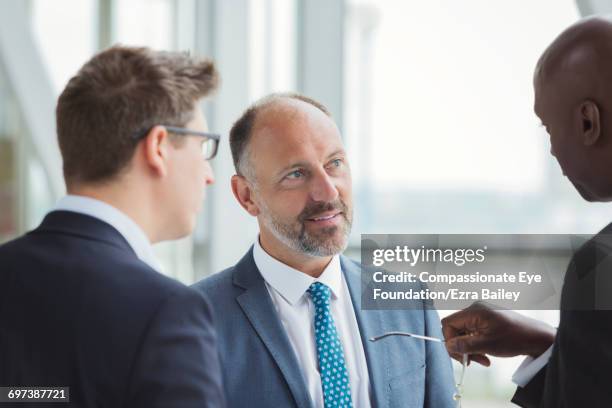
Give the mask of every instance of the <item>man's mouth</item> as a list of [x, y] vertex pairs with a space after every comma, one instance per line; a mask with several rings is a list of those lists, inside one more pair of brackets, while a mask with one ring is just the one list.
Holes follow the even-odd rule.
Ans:
[[308, 218], [305, 220], [315, 223], [319, 223], [324, 224], [336, 222], [335, 221], [337, 217], [343, 213], [341, 212], [335, 211], [333, 212], [328, 212], [321, 214], [316, 215], [318, 216]]

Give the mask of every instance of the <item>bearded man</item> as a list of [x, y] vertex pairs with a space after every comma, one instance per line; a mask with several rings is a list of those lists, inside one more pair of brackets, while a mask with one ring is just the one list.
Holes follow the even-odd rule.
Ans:
[[298, 94], [272, 94], [255, 103], [235, 123], [230, 133], [230, 144], [236, 172], [231, 181], [233, 193], [242, 207], [259, 221], [259, 236], [245, 256], [234, 266], [196, 284], [196, 288], [210, 298], [217, 327], [220, 359], [227, 400], [230, 407], [453, 407], [454, 385], [449, 357], [442, 344], [391, 336], [374, 344], [367, 339], [389, 331], [405, 331], [440, 338], [441, 329], [437, 312], [424, 307], [417, 310], [361, 310], [361, 265], [339, 254], [346, 249], [353, 216], [351, 172], [339, 130], [325, 107], [313, 99]]

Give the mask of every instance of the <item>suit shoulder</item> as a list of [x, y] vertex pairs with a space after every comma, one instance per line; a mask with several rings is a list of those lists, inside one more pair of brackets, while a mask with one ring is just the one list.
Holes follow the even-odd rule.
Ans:
[[233, 266], [226, 269], [216, 273], [203, 279], [192, 285], [192, 289], [193, 288], [202, 293], [208, 294], [215, 291], [219, 289], [226, 288], [232, 285], [233, 274], [236, 267]]
[[[117, 291], [121, 288], [132, 288], [128, 291], [133, 298], [135, 295], [137, 301], [147, 301], [155, 303], [164, 302], [170, 298], [175, 297], [192, 297], [195, 293], [195, 291], [183, 283], [169, 276], [163, 274], [157, 271], [139, 259], [133, 259], [131, 260], [124, 260], [123, 265], [117, 265], [121, 270], [128, 271], [128, 277], [123, 277], [115, 275], [112, 280], [108, 280], [107, 285], [114, 286]], [[126, 301], [132, 303], [126, 297]]]
[[608, 260], [612, 255], [612, 235], [609, 233], [599, 233], [594, 236], [576, 250], [570, 262], [568, 269], [569, 274], [575, 274], [581, 279], [588, 275], [603, 272], [607, 273], [609, 269], [609, 262], [602, 262]]
[[27, 243], [28, 235], [26, 234], [6, 242], [0, 244], [0, 255], [7, 254], [11, 253], [11, 252], [19, 250], [24, 247]]
[[[188, 287], [176, 280], [157, 271], [141, 260], [132, 252], [123, 248], [106, 243], [64, 235], [38, 235], [30, 233], [0, 246], [0, 262], [3, 266], [0, 271], [17, 279], [27, 279], [45, 287], [49, 297], [53, 296], [54, 288], [69, 288], [74, 295], [69, 299], [89, 299], [87, 303], [92, 304], [99, 301], [101, 308], [110, 298], [116, 304], [130, 305], [135, 303], [156, 304], [173, 295], [187, 294]], [[53, 274], [52, 282], [48, 282], [51, 270]]]

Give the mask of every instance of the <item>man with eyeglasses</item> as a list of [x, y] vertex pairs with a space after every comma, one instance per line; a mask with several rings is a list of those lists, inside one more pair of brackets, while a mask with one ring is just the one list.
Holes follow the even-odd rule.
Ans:
[[209, 304], [201, 294], [162, 274], [150, 244], [187, 236], [193, 229], [204, 198], [205, 187], [215, 182], [209, 162], [216, 154], [220, 136], [208, 133], [206, 121], [197, 103], [217, 88], [218, 74], [212, 62], [177, 53], [157, 52], [145, 48], [113, 47], [93, 56], [69, 82], [57, 101], [57, 129], [67, 193], [34, 231], [0, 247], [0, 387], [67, 387], [68, 407], [221, 407], [225, 405], [219, 372], [218, 355]]

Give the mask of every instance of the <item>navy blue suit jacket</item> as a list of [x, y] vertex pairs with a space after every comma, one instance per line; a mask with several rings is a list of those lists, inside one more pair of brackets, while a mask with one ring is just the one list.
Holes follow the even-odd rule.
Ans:
[[[220, 358], [227, 401], [230, 407], [294, 407], [307, 408], [313, 405], [296, 357], [267, 290], [264, 280], [254, 262], [252, 249], [234, 266], [199, 282], [194, 286], [211, 300], [218, 333]], [[371, 398], [373, 407], [411, 407], [454, 408], [452, 397], [455, 390], [450, 360], [443, 344], [402, 337], [388, 337], [373, 343], [368, 338], [390, 331], [406, 331], [442, 338], [440, 323], [436, 312], [432, 310], [361, 310], [360, 264], [341, 256], [341, 267], [351, 294], [368, 366], [372, 393]]]
[[155, 271], [138, 259], [126, 240], [110, 225], [95, 218], [67, 211], [56, 211], [49, 214], [38, 228], [22, 237], [0, 247], [0, 386], [70, 386], [70, 404], [60, 406], [87, 407], [224, 407], [215, 334], [211, 324], [210, 306], [201, 294]]

